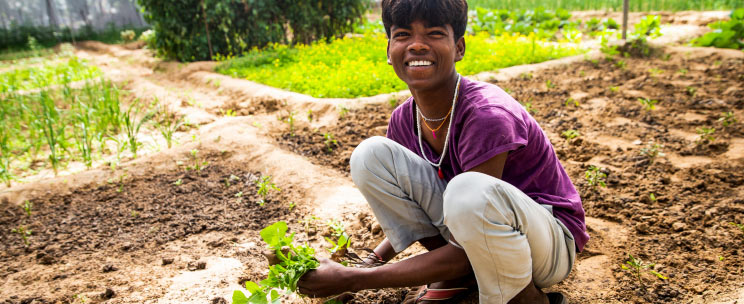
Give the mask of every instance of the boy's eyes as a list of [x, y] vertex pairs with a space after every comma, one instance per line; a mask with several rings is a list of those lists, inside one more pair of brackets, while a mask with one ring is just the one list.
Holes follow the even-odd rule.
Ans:
[[393, 34], [394, 39], [395, 38], [400, 37], [409, 36], [411, 35], [407, 32], [399, 31], [401, 32], [397, 32]]
[[[401, 31], [393, 34], [393, 38], [411, 36], [411, 34], [407, 32]], [[446, 35], [443, 31], [437, 30], [435, 30], [428, 33], [428, 34], [432, 36], [444, 36]]]

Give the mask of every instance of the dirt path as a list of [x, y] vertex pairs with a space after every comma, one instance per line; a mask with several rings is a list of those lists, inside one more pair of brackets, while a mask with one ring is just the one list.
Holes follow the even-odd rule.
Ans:
[[[349, 153], [364, 138], [385, 133], [392, 99], [405, 99], [405, 92], [355, 100], [321, 100], [211, 73], [212, 63], [174, 64], [153, 59], [146, 51], [89, 43], [77, 53], [102, 68], [107, 77], [123, 84], [133, 97], [148, 101], [158, 99], [201, 127], [178, 146], [124, 163], [119, 170], [95, 169], [67, 176], [14, 186], [0, 194], [0, 279], [0, 299], [8, 303], [206, 303], [225, 303], [244, 280], [261, 280], [266, 270], [258, 230], [275, 220], [286, 219], [300, 240], [322, 249], [326, 220], [343, 219], [354, 239], [352, 248], [373, 247], [383, 235], [347, 174]], [[741, 277], [744, 272], [743, 234], [728, 222], [744, 223], [744, 135], [741, 127], [744, 90], [741, 85], [744, 57], [740, 52], [693, 48], [668, 48], [669, 57], [650, 59], [626, 59], [625, 69], [603, 60], [592, 62], [579, 58], [507, 69], [486, 78], [511, 91], [517, 99], [530, 105], [582, 195], [587, 213], [587, 226], [592, 239], [580, 256], [571, 277], [552, 289], [566, 291], [572, 303], [728, 303], [744, 300]], [[662, 281], [647, 273], [643, 278], [648, 291], [642, 292], [630, 272], [621, 268], [629, 253], [656, 264], [654, 269], [670, 278]], [[360, 294], [354, 303], [396, 303], [400, 290], [385, 290]], [[607, 188], [589, 186], [583, 176], [590, 165], [600, 166], [607, 175]], [[269, 175], [280, 189], [263, 198], [257, 194], [256, 180]], [[663, 155], [652, 160], [639, 154], [651, 140], [662, 145]], [[21, 225], [35, 231], [26, 247], [17, 235], [6, 232]], [[698, 144], [697, 128], [716, 127], [715, 140]], [[734, 111], [738, 124], [725, 129], [717, 119], [726, 111]], [[637, 98], [660, 100], [655, 111], [644, 111]], [[582, 136], [570, 141], [561, 137], [562, 131], [577, 129]], [[34, 203], [32, 216], [24, 215], [20, 205], [27, 199]], [[282, 121], [292, 112], [296, 119], [294, 133]], [[324, 133], [333, 134], [337, 144], [325, 144]], [[460, 303], [477, 303], [477, 296], [473, 293]], [[202, 171], [185, 168], [208, 162]], [[417, 253], [421, 248], [410, 248], [402, 257]], [[193, 158], [191, 149], [198, 149], [199, 160]]]

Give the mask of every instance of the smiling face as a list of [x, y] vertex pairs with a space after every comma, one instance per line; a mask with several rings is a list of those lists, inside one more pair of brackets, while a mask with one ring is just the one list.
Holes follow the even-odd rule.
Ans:
[[388, 57], [398, 77], [405, 82], [412, 91], [423, 90], [428, 90], [446, 87], [447, 82], [456, 78], [455, 62], [459, 61], [463, 58], [465, 50], [465, 43], [462, 37], [455, 41], [455, 35], [450, 25], [436, 26], [429, 26], [421, 20], [412, 21], [408, 28], [393, 25], [388, 43]]

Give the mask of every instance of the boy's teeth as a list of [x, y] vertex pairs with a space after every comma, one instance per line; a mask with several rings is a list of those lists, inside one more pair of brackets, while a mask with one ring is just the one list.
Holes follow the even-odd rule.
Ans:
[[409, 66], [427, 66], [433, 64], [429, 61], [411, 61], [410, 63], [409, 61]]

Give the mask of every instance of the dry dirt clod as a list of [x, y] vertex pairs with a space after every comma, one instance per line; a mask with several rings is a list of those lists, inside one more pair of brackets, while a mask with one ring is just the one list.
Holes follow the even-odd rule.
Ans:
[[210, 303], [213, 304], [226, 304], [228, 303], [227, 300], [222, 297], [216, 297], [212, 299]]
[[187, 269], [190, 271], [202, 270], [206, 268], [206, 261], [192, 261], [188, 263]]
[[105, 273], [116, 271], [119, 269], [115, 266], [111, 264], [105, 264], [102, 268], [102, 272]]
[[100, 295], [102, 299], [106, 300], [109, 299], [113, 298], [115, 296], [115, 292], [110, 288], [106, 288], [106, 290]]
[[166, 258], [163, 258], [162, 261], [162, 265], [165, 266], [173, 263], [174, 262], [174, 258], [170, 257]]

